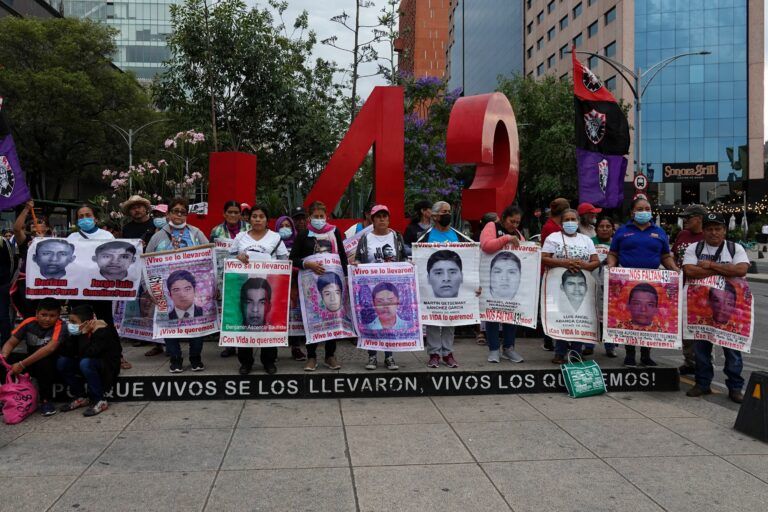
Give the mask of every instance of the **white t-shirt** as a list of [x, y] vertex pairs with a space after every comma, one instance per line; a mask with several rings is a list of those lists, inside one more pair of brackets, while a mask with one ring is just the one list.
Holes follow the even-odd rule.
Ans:
[[[109, 231], [104, 230], [98, 227], [94, 233], [87, 233], [83, 232], [87, 239], [100, 240], [110, 240], [115, 238]], [[85, 238], [81, 234], [79, 230], [75, 232], [71, 233], [67, 236], [66, 240], [69, 241], [84, 240]]]
[[[718, 250], [718, 246], [711, 246], [705, 242], [701, 254], [700, 258], [697, 258], [696, 251], [697, 243], [690, 244], [685, 251], [682, 265], [696, 265], [700, 259], [713, 261]], [[732, 258], [725, 241], [723, 248], [720, 254], [719, 259], [716, 263], [731, 263], [736, 264], [745, 263], [749, 263], [749, 259], [744, 248], [739, 244], [735, 244], [735, 252]]]
[[250, 259], [287, 259], [289, 253], [278, 233], [268, 230], [260, 240], [256, 240], [250, 236], [248, 232], [241, 232], [237, 234], [230, 248], [230, 254], [234, 255], [243, 254], [247, 254]]
[[580, 224], [579, 225], [578, 232], [587, 236], [593, 239], [596, 235], [596, 231], [594, 226], [590, 225], [584, 226], [586, 225]]
[[395, 261], [396, 256], [395, 247], [395, 238], [393, 232], [390, 232], [382, 236], [376, 235], [372, 232], [366, 235], [367, 247], [367, 255], [369, 263], [373, 263], [390, 262]]
[[594, 244], [590, 238], [577, 232], [575, 236], [568, 236], [561, 232], [549, 235], [542, 246], [541, 253], [551, 253], [555, 259], [579, 259], [588, 262], [593, 254], [597, 254]]

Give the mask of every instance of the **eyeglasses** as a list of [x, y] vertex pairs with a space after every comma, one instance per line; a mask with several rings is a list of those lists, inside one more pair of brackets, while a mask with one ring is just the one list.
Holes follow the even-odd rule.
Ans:
[[171, 209], [170, 212], [177, 215], [187, 215], [187, 211], [182, 209]]

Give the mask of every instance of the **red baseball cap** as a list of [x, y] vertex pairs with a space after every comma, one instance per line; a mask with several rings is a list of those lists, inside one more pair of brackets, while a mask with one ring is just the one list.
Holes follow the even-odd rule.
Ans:
[[580, 203], [577, 208], [578, 215], [582, 215], [590, 213], [594, 213], [596, 214], [602, 212], [602, 208], [598, 208], [589, 203]]

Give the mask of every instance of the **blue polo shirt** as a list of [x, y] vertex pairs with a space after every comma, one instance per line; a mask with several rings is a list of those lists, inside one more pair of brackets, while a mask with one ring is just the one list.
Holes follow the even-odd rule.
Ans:
[[458, 236], [454, 230], [450, 229], [444, 232], [434, 229], [432, 229], [429, 234], [426, 241], [429, 243], [438, 243], [455, 242], [459, 242]]
[[662, 256], [670, 252], [668, 236], [664, 230], [652, 223], [644, 231], [638, 227], [631, 221], [618, 229], [611, 242], [610, 251], [618, 255], [620, 267], [656, 269], [660, 266]]

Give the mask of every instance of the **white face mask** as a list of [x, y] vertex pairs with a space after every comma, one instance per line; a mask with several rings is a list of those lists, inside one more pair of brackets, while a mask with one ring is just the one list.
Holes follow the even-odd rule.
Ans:
[[182, 229], [186, 227], [187, 223], [185, 222], [178, 224], [171, 222], [169, 224], [172, 228], [177, 229]]

